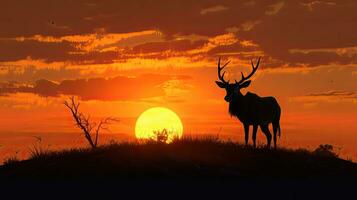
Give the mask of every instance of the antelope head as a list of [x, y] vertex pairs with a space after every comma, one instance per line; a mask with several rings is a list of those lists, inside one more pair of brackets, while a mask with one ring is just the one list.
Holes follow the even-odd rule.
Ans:
[[229, 83], [229, 79], [227, 82], [224, 78], [225, 72], [221, 73], [224, 68], [228, 65], [230, 61], [226, 62], [221, 68], [221, 60], [219, 57], [218, 64], [218, 75], [219, 81], [215, 81], [217, 85], [221, 88], [224, 88], [226, 91], [225, 101], [230, 102], [234, 99], [238, 97], [238, 95], [241, 95], [240, 89], [245, 88], [249, 86], [251, 82], [251, 80], [249, 80], [256, 71], [258, 69], [260, 61], [260, 57], [257, 63], [254, 67], [253, 61], [251, 61], [252, 69], [252, 71], [246, 78], [242, 72], [241, 71], [241, 76], [242, 76], [240, 81], [235, 81], [235, 83]]

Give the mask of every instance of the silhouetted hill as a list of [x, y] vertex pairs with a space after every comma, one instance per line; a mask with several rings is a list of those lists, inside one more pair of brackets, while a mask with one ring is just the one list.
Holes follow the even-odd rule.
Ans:
[[318, 180], [345, 179], [353, 180], [357, 178], [357, 164], [336, 157], [328, 154], [319, 154], [302, 149], [298, 150], [280, 149], [276, 150], [260, 147], [256, 149], [231, 142], [223, 142], [213, 139], [184, 139], [177, 140], [170, 144], [161, 144], [153, 142], [148, 142], [143, 144], [133, 143], [113, 144], [99, 147], [95, 149], [75, 149], [55, 152], [39, 153], [28, 160], [8, 162], [7, 164], [0, 166], [0, 180], [129, 180], [245, 180], [249, 179], [280, 180]]

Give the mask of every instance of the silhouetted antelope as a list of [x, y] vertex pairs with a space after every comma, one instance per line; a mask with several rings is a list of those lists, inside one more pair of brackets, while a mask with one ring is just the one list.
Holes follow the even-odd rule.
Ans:
[[221, 73], [223, 69], [229, 62], [229, 61], [221, 67], [220, 58], [218, 61], [218, 77], [220, 81], [216, 81], [216, 83], [220, 88], [224, 88], [226, 91], [225, 101], [229, 102], [229, 113], [234, 116], [235, 116], [242, 122], [244, 126], [245, 136], [245, 144], [248, 145], [249, 130], [249, 126], [253, 124], [253, 133], [252, 137], [254, 148], [256, 145], [256, 132], [259, 125], [262, 131], [266, 135], [267, 141], [267, 146], [270, 147], [271, 143], [271, 134], [269, 130], [269, 123], [272, 123], [273, 127], [274, 137], [274, 146], [276, 149], [276, 137], [279, 130], [279, 138], [280, 136], [280, 118], [281, 110], [279, 105], [274, 97], [261, 97], [253, 93], [247, 92], [246, 96], [241, 93], [240, 89], [248, 87], [252, 81], [248, 79], [255, 73], [259, 66], [260, 57], [255, 67], [252, 60], [251, 62], [252, 66], [252, 71], [246, 78], [241, 71], [242, 76], [240, 81], [233, 83], [229, 83], [229, 81], [225, 81], [224, 78], [225, 72]]

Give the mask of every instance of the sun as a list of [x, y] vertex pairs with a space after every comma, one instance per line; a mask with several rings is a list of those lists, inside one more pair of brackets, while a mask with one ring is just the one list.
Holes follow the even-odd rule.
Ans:
[[183, 133], [183, 125], [178, 115], [170, 109], [162, 107], [153, 107], [143, 112], [139, 117], [136, 122], [135, 128], [135, 132], [136, 138], [141, 139], [151, 139], [156, 137], [154, 132], [159, 131], [166, 129], [168, 133], [168, 142], [172, 141], [176, 137], [181, 137]]

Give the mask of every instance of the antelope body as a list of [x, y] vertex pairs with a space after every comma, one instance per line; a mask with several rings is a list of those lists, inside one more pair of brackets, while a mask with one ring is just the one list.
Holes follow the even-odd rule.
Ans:
[[245, 135], [245, 144], [248, 144], [249, 131], [249, 127], [253, 125], [253, 132], [252, 137], [254, 148], [256, 145], [256, 134], [259, 125], [265, 135], [267, 139], [267, 146], [270, 147], [271, 143], [272, 136], [269, 130], [269, 124], [272, 123], [273, 127], [274, 146], [276, 149], [277, 132], [280, 137], [280, 117], [281, 111], [280, 107], [278, 103], [274, 97], [261, 97], [253, 93], [247, 92], [246, 96], [241, 93], [240, 89], [248, 87], [252, 81], [248, 79], [255, 73], [259, 66], [260, 57], [255, 67], [252, 61], [252, 71], [246, 78], [241, 72], [242, 76], [240, 81], [234, 83], [230, 83], [224, 80], [224, 76], [225, 72], [221, 73], [222, 69], [230, 62], [227, 62], [222, 68], [220, 65], [220, 58], [218, 64], [218, 77], [220, 81], [216, 81], [216, 83], [220, 88], [224, 88], [226, 91], [226, 95], [224, 99], [229, 103], [229, 112], [231, 115], [236, 117], [243, 123]]

